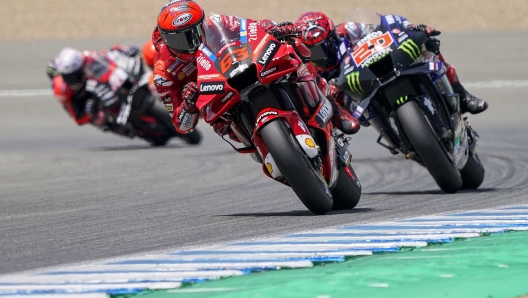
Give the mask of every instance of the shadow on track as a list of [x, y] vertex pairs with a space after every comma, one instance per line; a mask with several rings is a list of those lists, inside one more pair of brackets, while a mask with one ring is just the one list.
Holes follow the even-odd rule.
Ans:
[[138, 145], [116, 146], [109, 147], [89, 148], [85, 150], [92, 151], [122, 151], [143, 150], [155, 150], [164, 149], [183, 148], [188, 146], [176, 144], [171, 144], [163, 146], [154, 146], [147, 144], [144, 145]]
[[[441, 190], [425, 190], [423, 191], [398, 191], [376, 192], [364, 192], [361, 194], [368, 195], [392, 195], [396, 196], [409, 195], [449, 195]], [[457, 192], [457, 194], [464, 193], [483, 193], [496, 192], [500, 191], [499, 189], [495, 188], [480, 188], [482, 189], [470, 190], [461, 190]]]
[[[318, 217], [321, 215], [316, 215], [308, 210], [294, 210], [296, 211], [283, 212], [279, 212], [257, 213], [243, 213], [223, 215], [216, 215], [223, 217], [278, 217], [305, 216], [309, 216]], [[356, 209], [333, 211], [329, 212], [326, 216], [332, 215], [358, 213], [370, 212], [376, 210], [371, 208], [354, 208]]]

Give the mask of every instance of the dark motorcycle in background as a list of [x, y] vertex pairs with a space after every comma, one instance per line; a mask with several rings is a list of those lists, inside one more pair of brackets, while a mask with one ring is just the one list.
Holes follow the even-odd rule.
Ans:
[[406, 29], [400, 17], [392, 15], [381, 15], [370, 9], [359, 9], [349, 16], [348, 22], [371, 24], [373, 29], [368, 32], [353, 46], [346, 39], [342, 39], [341, 52], [341, 72], [336, 84], [340, 90], [347, 92], [355, 106], [354, 116], [364, 125], [369, 125], [375, 128], [380, 134], [377, 142], [388, 149], [394, 154], [403, 153], [407, 159], [411, 159], [426, 167], [440, 188], [447, 193], [454, 193], [461, 189], [477, 189], [483, 181], [485, 171], [477, 152], [477, 144], [478, 134], [473, 129], [468, 119], [461, 114], [459, 94], [455, 94], [445, 74], [446, 66], [432, 53], [426, 50], [424, 44], [427, 38], [425, 33]]
[[121, 136], [129, 138], [139, 137], [154, 146], [164, 146], [173, 138], [177, 137], [189, 144], [197, 145], [202, 141], [202, 135], [198, 129], [186, 134], [178, 133], [172, 123], [171, 117], [160, 98], [149, 90], [148, 83], [152, 72], [145, 71], [140, 56], [132, 57], [116, 54], [113, 60], [93, 52], [87, 59], [84, 67], [89, 77], [85, 88], [93, 95], [87, 108], [87, 112], [95, 116], [96, 126], [105, 131], [109, 131]]
[[[143, 94], [144, 98], [151, 101], [150, 106], [146, 111], [140, 108], [135, 108], [134, 97], [122, 101], [119, 107], [111, 108], [106, 108], [100, 107], [99, 110], [103, 113], [106, 120], [106, 130], [121, 136], [129, 138], [139, 137], [154, 146], [164, 146], [173, 138], [179, 138], [189, 144], [195, 145], [200, 143], [202, 139], [200, 131], [196, 129], [187, 134], [182, 134], [176, 131], [174, 127], [169, 127], [162, 123], [170, 123], [171, 119], [170, 115], [160, 99], [152, 95]], [[136, 95], [136, 100], [142, 97]]]
[[[291, 187], [303, 204], [315, 214], [325, 214], [331, 210], [355, 208], [361, 196], [361, 185], [351, 165], [351, 155], [347, 148], [349, 140], [332, 125], [333, 106], [317, 86], [314, 75], [310, 73], [296, 49], [293, 36], [273, 36], [265, 32], [254, 20], [238, 18], [231, 29], [221, 28], [221, 22], [205, 22], [204, 27], [206, 41], [201, 45], [197, 56], [199, 97], [196, 105], [205, 121], [212, 124], [219, 120], [226, 121], [244, 147], [230, 142], [231, 146], [240, 153], [249, 153], [255, 161], [262, 164], [262, 170], [269, 177]], [[215, 20], [215, 14], [210, 19]]]

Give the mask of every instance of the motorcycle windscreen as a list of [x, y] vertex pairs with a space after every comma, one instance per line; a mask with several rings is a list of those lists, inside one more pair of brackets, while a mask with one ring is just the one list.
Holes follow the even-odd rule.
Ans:
[[242, 19], [237, 17], [217, 14], [212, 14], [206, 18], [204, 25], [205, 39], [204, 44], [211, 52], [216, 69], [226, 78], [231, 78], [247, 69], [252, 64], [252, 55], [251, 46], [246, 42], [247, 36], [247, 19]]

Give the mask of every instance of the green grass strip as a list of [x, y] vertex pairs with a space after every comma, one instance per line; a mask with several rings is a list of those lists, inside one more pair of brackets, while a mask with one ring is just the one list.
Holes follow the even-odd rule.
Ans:
[[128, 297], [156, 298], [183, 297], [199, 298], [206, 297], [303, 297], [326, 298], [351, 297], [470, 297], [495, 298], [504, 297], [517, 297], [528, 294], [528, 232], [511, 232], [493, 234], [485, 237], [473, 238], [442, 245], [436, 245], [388, 254], [380, 254], [352, 259], [341, 263], [320, 265], [313, 268], [291, 270], [269, 271], [185, 286], [176, 290], [146, 292]]

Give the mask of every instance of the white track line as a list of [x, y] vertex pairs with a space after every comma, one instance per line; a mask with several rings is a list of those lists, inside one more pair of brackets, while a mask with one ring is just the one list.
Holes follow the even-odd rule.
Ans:
[[512, 88], [524, 88], [528, 87], [528, 80], [490, 80], [492, 81], [488, 81], [466, 82], [468, 83], [462, 82], [464, 86], [469, 88], [482, 89], [489, 89]]
[[21, 97], [40, 96], [45, 96], [52, 95], [52, 93], [51, 89], [30, 89], [28, 90], [0, 90], [0, 97]]
[[[463, 82], [465, 87], [477, 89], [489, 89], [512, 88], [524, 88], [528, 87], [528, 80], [491, 80], [489, 81]], [[0, 90], [0, 97], [22, 97], [41, 96], [45, 96], [52, 95], [51, 89], [30, 89], [26, 90]]]

